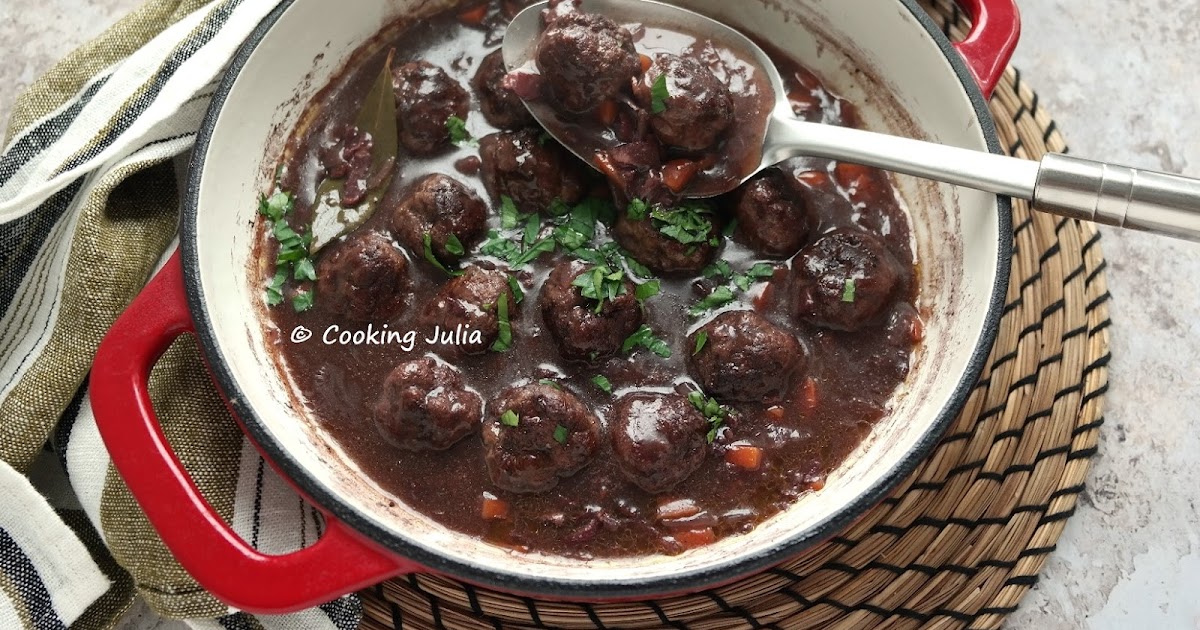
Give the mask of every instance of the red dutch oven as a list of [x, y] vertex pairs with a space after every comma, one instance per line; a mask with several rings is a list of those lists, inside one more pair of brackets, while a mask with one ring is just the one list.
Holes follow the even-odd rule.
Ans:
[[[501, 549], [443, 527], [399, 502], [363, 476], [290, 393], [264, 333], [262, 294], [252, 257], [256, 201], [283, 146], [279, 130], [292, 129], [306, 103], [373, 34], [396, 19], [419, 19], [455, 3], [448, 0], [370, 0], [347, 12], [344, 4], [317, 0], [285, 0], [259, 25], [233, 61], [202, 126], [194, 152], [181, 223], [181, 247], [114, 325], [97, 352], [91, 379], [92, 405], [113, 463], [170, 550], [203, 587], [234, 607], [261, 614], [299, 610], [404, 573], [438, 573], [484, 586], [541, 598], [615, 600], [658, 597], [725, 584], [779, 563], [845, 528], [899, 484], [926, 456], [964, 404], [996, 336], [1008, 280], [1011, 249], [1011, 207], [1007, 199], [941, 184], [898, 177], [897, 183], [912, 212], [927, 333], [910, 378], [895, 397], [890, 414], [829, 479], [826, 486], [750, 532], [678, 555], [584, 561]], [[997, 153], [1002, 151], [986, 104], [1017, 43], [1020, 27], [1015, 0], [959, 0], [976, 25], [964, 42], [952, 44], [914, 0], [674, 0], [676, 4], [716, 17], [777, 46], [820, 74], [831, 88], [859, 104], [869, 127]], [[309, 547], [284, 555], [265, 555], [237, 535], [202, 496], [164, 437], [147, 392], [150, 368], [176, 337], [194, 333], [218, 386], [246, 433], [277, 471], [325, 514], [325, 534]]]

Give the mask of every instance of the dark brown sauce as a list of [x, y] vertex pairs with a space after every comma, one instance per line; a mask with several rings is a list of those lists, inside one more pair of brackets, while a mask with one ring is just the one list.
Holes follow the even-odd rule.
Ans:
[[[715, 443], [699, 471], [665, 495], [652, 497], [624, 479], [609, 452], [608, 439], [589, 466], [542, 494], [517, 494], [497, 489], [488, 478], [478, 432], [444, 452], [407, 452], [389, 445], [374, 427], [369, 409], [385, 377], [397, 363], [438, 350], [424, 344], [421, 332], [412, 352], [395, 345], [325, 345], [326, 330], [365, 331], [368, 326], [338, 318], [319, 294], [311, 311], [297, 314], [285, 304], [268, 312], [282, 364], [325, 431], [340, 444], [365, 474], [402, 501], [448, 527], [503, 546], [578, 557], [611, 557], [682, 551], [670, 527], [655, 520], [656, 507], [665, 500], [691, 499], [704, 511], [696, 525], [712, 526], [718, 537], [744, 532], [823, 484], [824, 477], [850, 453], [887, 412], [888, 401], [905, 377], [916, 337], [915, 290], [910, 290], [893, 309], [892, 323], [851, 334], [826, 331], [795, 322], [782, 308], [786, 262], [780, 262], [775, 281], [759, 284], [722, 310], [754, 309], [806, 342], [812, 355], [810, 371], [788, 399], [770, 410], [766, 404], [737, 406], [739, 420]], [[685, 336], [714, 315], [695, 320], [686, 313], [698, 298], [695, 279], [662, 279], [662, 294], [646, 303], [646, 323], [666, 335], [674, 356], [667, 360], [643, 351], [592, 367], [565, 363], [545, 329], [535, 300], [550, 269], [565, 256], [556, 252], [520, 273], [528, 296], [513, 315], [514, 350], [454, 361], [485, 402], [513, 384], [553, 377], [593, 409], [603, 423], [618, 395], [633, 390], [669, 391], [690, 381], [686, 359], [691, 351]], [[352, 120], [388, 49], [395, 46], [398, 63], [421, 58], [441, 67], [466, 87], [483, 57], [500, 43], [494, 34], [447, 15], [417, 22], [346, 72], [311, 107], [317, 109], [308, 132], [290, 138], [281, 187], [297, 195], [293, 226], [311, 222], [314, 191], [320, 182], [317, 161], [331, 126]], [[883, 184], [884, 193], [867, 196], [835, 162], [793, 159], [784, 169], [824, 173], [839, 184], [817, 208], [820, 233], [842, 226], [858, 226], [882, 235], [902, 261], [912, 265], [908, 220], [885, 176], [873, 171], [866, 175]], [[837, 124], [858, 124], [853, 106], [827, 91], [813, 75], [782, 55], [775, 54], [800, 117]], [[395, 203], [407, 185], [429, 172], [451, 175], [488, 197], [471, 164], [477, 148], [461, 146], [429, 159], [402, 156], [383, 205]], [[393, 321], [372, 323], [374, 331], [420, 331], [415, 319], [421, 308], [446, 280], [446, 275], [421, 262], [421, 252], [408, 252], [413, 287], [405, 313]], [[726, 463], [723, 454], [732, 442], [755, 444], [766, 451], [762, 468], [751, 473]], [[759, 260], [746, 246], [726, 239], [720, 256], [741, 271]], [[499, 497], [511, 506], [508, 520], [484, 520], [479, 512], [485, 495]], [[474, 105], [467, 126], [477, 138], [493, 131]], [[268, 268], [278, 247], [263, 230], [261, 253]], [[303, 345], [289, 341], [290, 332], [299, 325], [315, 332]], [[596, 374], [607, 375], [615, 394], [605, 394], [590, 382]], [[359, 229], [387, 231], [381, 211]], [[602, 525], [585, 541], [572, 536], [598, 519]], [[597, 243], [609, 240], [607, 227], [598, 227]], [[488, 226], [499, 225], [494, 203]]]

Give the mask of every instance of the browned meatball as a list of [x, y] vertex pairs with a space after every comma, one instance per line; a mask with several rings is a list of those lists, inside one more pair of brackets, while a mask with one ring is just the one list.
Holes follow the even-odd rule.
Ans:
[[[453, 331], [461, 326], [469, 342], [455, 347], [441, 347], [444, 351], [471, 355], [486, 353], [499, 338], [500, 328], [497, 308], [501, 295], [506, 297], [510, 317], [515, 318], [516, 304], [509, 282], [509, 275], [503, 271], [484, 269], [474, 265], [464, 268], [463, 274], [447, 282], [422, 312], [421, 321], [427, 331], [439, 326], [442, 331]], [[469, 334], [476, 331], [481, 334], [478, 343], [470, 343]]]
[[368, 231], [355, 233], [326, 247], [318, 264], [316, 294], [321, 302], [329, 305], [333, 311], [350, 319], [361, 321], [388, 321], [400, 315], [404, 310], [409, 287], [408, 262], [403, 252], [396, 247], [389, 238], [377, 232]]
[[426, 357], [405, 362], [396, 367], [385, 380], [381, 392], [372, 409], [374, 421], [381, 432], [390, 442], [403, 449], [415, 451], [447, 449], [471, 433], [479, 426], [482, 416], [482, 400], [478, 394], [466, 389], [462, 376], [457, 370], [432, 358]]
[[689, 358], [693, 375], [708, 393], [722, 399], [737, 402], [757, 402], [775, 398], [787, 392], [796, 374], [806, 363], [806, 350], [796, 338], [754, 311], [734, 311], [721, 314], [692, 335], [689, 340], [689, 347], [695, 347], [698, 334], [703, 333], [708, 336], [700, 351]]
[[702, 465], [708, 449], [706, 436], [710, 427], [706, 419], [685, 397], [673, 394], [635, 393], [623, 397], [617, 401], [610, 417], [610, 429], [613, 452], [624, 475], [631, 481], [649, 493], [655, 494], [667, 491], [686, 479]]
[[453, 178], [440, 174], [431, 174], [420, 179], [410, 187], [390, 217], [391, 228], [401, 242], [418, 258], [424, 257], [425, 236], [429, 234], [431, 250], [439, 260], [445, 263], [454, 263], [462, 257], [461, 253], [448, 251], [447, 246], [453, 235], [466, 252], [486, 234], [488, 207], [475, 191]]
[[[666, 54], [657, 56], [635, 91], [638, 102], [651, 112], [650, 125], [662, 144], [690, 151], [699, 151], [714, 146], [732, 125], [734, 116], [733, 98], [728, 86], [721, 82], [705, 64], [695, 58]], [[660, 112], [653, 112], [653, 85], [665, 76], [664, 83], [668, 96], [663, 103], [666, 107]]]
[[[614, 232], [614, 238], [640, 262], [660, 274], [671, 276], [693, 275], [704, 269], [714, 258], [718, 249], [709, 240], [686, 244], [663, 233], [651, 217], [637, 220], [631, 218], [623, 211], [618, 217]], [[710, 238], [720, 238], [720, 231], [714, 220], [709, 234]]]
[[793, 261], [794, 312], [798, 318], [818, 326], [838, 330], [855, 331], [877, 322], [894, 299], [903, 280], [903, 269], [882, 240], [871, 234], [850, 228], [844, 228], [826, 234], [799, 253]]
[[742, 186], [734, 193], [735, 207], [734, 211], [738, 222], [737, 236], [761, 256], [782, 258], [794, 255], [807, 243], [818, 221], [818, 217], [808, 208], [804, 198], [797, 194], [796, 189], [785, 181], [785, 175], [776, 169], [769, 169]]
[[637, 331], [642, 322], [642, 311], [635, 296], [635, 285], [628, 279], [623, 280], [623, 292], [614, 299], [603, 299], [598, 313], [596, 300], [584, 297], [580, 288], [572, 284], [582, 275], [592, 273], [597, 267], [576, 261], [568, 261], [559, 264], [551, 273], [544, 285], [540, 297], [540, 308], [548, 330], [556, 342], [561, 354], [569, 360], [590, 361], [614, 355], [620, 350], [625, 339]]
[[575, 113], [586, 112], [617, 96], [641, 71], [640, 58], [634, 46], [631, 33], [607, 17], [591, 13], [572, 12], [556, 17], [544, 32], [535, 51], [535, 59], [554, 107]]
[[491, 480], [501, 489], [525, 493], [542, 492], [552, 489], [560, 479], [573, 475], [585, 466], [598, 449], [600, 441], [600, 427], [597, 417], [572, 393], [542, 384], [533, 384], [506, 390], [488, 404], [483, 430], [486, 463]]
[[454, 116], [465, 120], [469, 112], [470, 98], [466, 90], [442, 69], [425, 61], [414, 61], [393, 69], [393, 88], [396, 100], [396, 110], [400, 144], [416, 155], [430, 155], [450, 145], [451, 139], [446, 123], [449, 118]]
[[479, 69], [472, 79], [472, 86], [478, 96], [481, 110], [488, 122], [497, 127], [513, 129], [533, 125], [535, 121], [531, 113], [517, 94], [501, 84], [502, 80], [507, 73], [501, 50], [497, 50], [484, 57]]
[[484, 137], [479, 145], [482, 162], [482, 178], [488, 192], [497, 203], [504, 197], [510, 197], [523, 213], [540, 213], [547, 211], [555, 200], [559, 199], [568, 204], [579, 203], [585, 192], [585, 181], [581, 163], [553, 140], [544, 140], [540, 131], [529, 128], [515, 132], [501, 132]]

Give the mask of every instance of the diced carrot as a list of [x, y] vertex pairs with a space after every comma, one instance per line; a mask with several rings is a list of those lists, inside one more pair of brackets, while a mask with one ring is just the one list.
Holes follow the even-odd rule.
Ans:
[[647, 72], [652, 65], [653, 61], [648, 55], [642, 54], [641, 53], [640, 58], [641, 68], [643, 73]]
[[605, 154], [601, 153], [596, 156], [595, 161], [595, 167], [604, 174], [611, 180], [616, 181], [620, 180], [617, 171], [610, 158]]
[[922, 320], [918, 317], [912, 317], [912, 323], [910, 333], [910, 337], [913, 343], [920, 343], [924, 338], [924, 325]]
[[664, 182], [673, 192], [678, 193], [682, 192], [697, 174], [701, 164], [690, 160], [681, 159], [668, 162], [663, 169], [663, 178]]
[[806, 412], [810, 412], [816, 409], [819, 400], [818, 397], [817, 384], [813, 378], [807, 377], [802, 385], [801, 394], [801, 403], [802, 409]]
[[689, 499], [677, 499], [675, 500], [660, 500], [657, 509], [656, 518], [661, 521], [682, 519], [691, 517], [700, 513], [701, 509], [696, 503]]
[[810, 490], [815, 491], [820, 491], [824, 489], [826, 484], [826, 479], [823, 477], [813, 479], [809, 480], [807, 485]]
[[458, 17], [459, 21], [465, 24], [472, 25], [480, 25], [486, 17], [489, 6], [485, 3], [476, 7], [460, 13]]
[[785, 410], [782, 406], [776, 405], [771, 407], [766, 410], [767, 415], [773, 420], [778, 421], [783, 419], [785, 415]]
[[712, 544], [717, 540], [715, 532], [710, 526], [706, 528], [678, 532], [672, 535], [676, 540], [686, 548], [691, 549]]
[[482, 517], [486, 520], [503, 520], [508, 518], [509, 512], [509, 505], [505, 501], [498, 499], [484, 496], [482, 507]]
[[601, 123], [607, 126], [611, 125], [616, 121], [618, 110], [616, 101], [611, 99], [603, 102], [598, 108], [597, 113], [599, 119]]
[[736, 445], [726, 452], [725, 457], [726, 461], [733, 465], [746, 470], [753, 471], [760, 469], [762, 465], [763, 455], [763, 451], [761, 448], [747, 445]]
[[819, 188], [827, 185], [829, 181], [829, 177], [827, 173], [820, 171], [810, 171], [802, 172], [796, 175], [796, 179], [802, 183], [812, 188]]

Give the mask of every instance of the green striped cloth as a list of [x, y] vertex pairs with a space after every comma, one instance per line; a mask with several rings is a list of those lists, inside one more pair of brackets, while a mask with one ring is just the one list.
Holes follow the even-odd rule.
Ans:
[[[94, 351], [108, 328], [173, 247], [178, 219], [177, 181], [220, 72], [245, 38], [275, 4], [275, 0], [151, 0], [108, 31], [64, 59], [17, 100], [0, 158], [0, 506], [0, 628], [110, 628], [139, 596], [157, 613], [199, 628], [354, 628], [362, 617], [359, 602], [351, 596], [308, 611], [279, 617], [253, 617], [233, 611], [204, 591], [170, 556], [110, 463], [90, 409], [87, 379]], [[178, 340], [152, 372], [150, 389], [166, 435], [209, 500], [242, 536], [267, 553], [287, 552], [309, 544], [320, 535], [321, 518], [277, 477], [242, 435], [213, 389], [192, 339]]]

